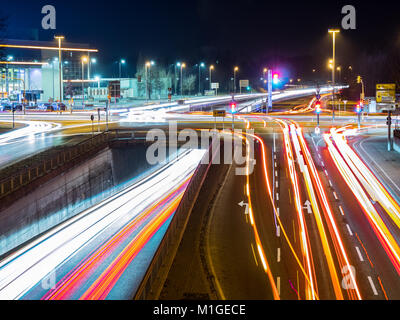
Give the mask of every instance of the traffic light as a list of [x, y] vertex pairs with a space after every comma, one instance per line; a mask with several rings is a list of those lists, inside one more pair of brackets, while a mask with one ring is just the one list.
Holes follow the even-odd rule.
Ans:
[[356, 112], [359, 113], [362, 111], [362, 106], [359, 102], [359, 104], [357, 104], [356, 108]]
[[321, 103], [318, 99], [315, 104], [315, 110], [318, 115], [321, 111]]
[[230, 103], [231, 113], [235, 113], [236, 111], [236, 106], [237, 106], [235, 101], [233, 101]]
[[279, 82], [279, 76], [276, 72], [273, 76], [273, 83], [276, 84]]

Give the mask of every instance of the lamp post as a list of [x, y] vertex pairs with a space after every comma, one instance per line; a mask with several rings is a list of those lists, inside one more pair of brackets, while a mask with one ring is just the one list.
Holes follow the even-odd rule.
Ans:
[[186, 64], [185, 63], [181, 63], [180, 66], [180, 70], [181, 80], [180, 78], [181, 84], [181, 96], [183, 96], [183, 68], [187, 67], [186, 66]]
[[199, 81], [198, 94], [201, 95], [201, 68], [204, 68], [205, 66], [205, 65], [203, 62], [199, 64]]
[[59, 59], [59, 101], [61, 104], [63, 99], [62, 84], [62, 52], [61, 48], [62, 40], [64, 40], [64, 36], [55, 36], [55, 38], [58, 42], [59, 54], [58, 61]]
[[239, 69], [237, 66], [235, 67], [234, 68], [234, 76], [233, 78], [234, 84], [233, 88], [235, 94], [236, 92], [236, 74]]
[[125, 59], [121, 59], [119, 62], [119, 79], [121, 79], [122, 69], [122, 64], [123, 66], [126, 62], [126, 61]]
[[212, 90], [211, 86], [212, 82], [212, 70], [214, 70], [214, 66], [212, 64], [209, 68], [209, 84], [210, 90]]
[[150, 75], [150, 69], [153, 64], [154, 66], [154, 61], [148, 61], [147, 63], [146, 61], [145, 67], [146, 85], [146, 96], [147, 100], [150, 99], [149, 81]]
[[338, 33], [341, 31], [337, 29], [329, 29], [328, 32], [332, 34], [332, 45], [333, 49], [332, 62], [332, 121], [334, 121], [335, 117], [335, 107], [334, 103], [335, 87], [334, 89], [335, 83], [335, 49], [336, 33]]
[[85, 95], [84, 92], [84, 64], [88, 62], [88, 58], [85, 56], [83, 56], [81, 60], [82, 64], [82, 100], [83, 110], [84, 108]]

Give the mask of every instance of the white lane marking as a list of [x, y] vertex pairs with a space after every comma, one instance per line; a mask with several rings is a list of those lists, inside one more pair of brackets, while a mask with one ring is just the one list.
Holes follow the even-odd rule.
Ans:
[[280, 277], [277, 277], [277, 287], [278, 293], [280, 296]]
[[360, 261], [363, 262], [364, 260], [361, 254], [360, 250], [357, 246], [355, 247], [359, 257]]
[[276, 159], [276, 154], [274, 154], [274, 159]]
[[339, 210], [340, 210], [342, 216], [344, 216], [344, 212], [341, 206], [339, 206]]
[[276, 193], [276, 200], [279, 201], [279, 193]]
[[368, 275], [368, 279], [374, 294], [374, 295], [378, 295], [378, 293], [373, 282], [372, 278], [369, 276]]
[[258, 266], [258, 264], [256, 256], [253, 245], [251, 242], [251, 246], [254, 259], [257, 266]]
[[277, 163], [275, 161], [275, 167], [277, 167]]
[[346, 226], [350, 235], [353, 236], [353, 234], [349, 225], [347, 223]]
[[318, 153], [318, 157], [321, 159], [322, 159], [321, 155]]
[[333, 194], [336, 200], [338, 200], [338, 198], [336, 192], [333, 192]]
[[281, 250], [279, 247], [277, 250], [277, 262], [280, 262], [281, 258]]
[[275, 172], [275, 176], [277, 177], [278, 176], [278, 172], [276, 170]]
[[324, 168], [325, 165], [323, 161], [321, 161], [321, 164]]
[[330, 187], [333, 187], [331, 180], [327, 181], [329, 182]]
[[325, 168], [324, 173], [325, 171], [326, 176], [329, 176], [327, 170]]
[[276, 188], [278, 188], [279, 184], [276, 180]]
[[280, 209], [281, 208], [277, 207], [277, 215], [279, 218], [280, 214]]
[[280, 226], [277, 226], [277, 237], [280, 237]]

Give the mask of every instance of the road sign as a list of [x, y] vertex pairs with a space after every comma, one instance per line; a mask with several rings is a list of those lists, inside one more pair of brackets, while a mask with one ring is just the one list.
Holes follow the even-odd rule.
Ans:
[[211, 89], [219, 89], [219, 83], [211, 83]]
[[249, 86], [249, 80], [239, 80], [239, 87], [241, 88], [245, 88]]
[[226, 111], [224, 110], [213, 110], [213, 116], [216, 117], [225, 117], [226, 115]]
[[379, 103], [394, 103], [395, 101], [395, 97], [396, 85], [394, 84], [377, 84], [376, 87], [376, 102]]

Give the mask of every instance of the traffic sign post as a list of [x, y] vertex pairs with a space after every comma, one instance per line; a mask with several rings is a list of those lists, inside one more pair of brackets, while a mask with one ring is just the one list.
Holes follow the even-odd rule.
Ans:
[[392, 112], [390, 111], [388, 111], [387, 123], [388, 127], [388, 151], [393, 151], [393, 141], [391, 135], [391, 127], [392, 121], [391, 116]]
[[100, 132], [100, 108], [97, 108], [98, 116], [98, 132]]
[[272, 77], [272, 70], [269, 69], [268, 72], [268, 97], [267, 114], [269, 110], [271, 107], [271, 111], [272, 109]]
[[92, 124], [92, 139], [94, 135], [94, 116], [92, 113], [90, 117]]

